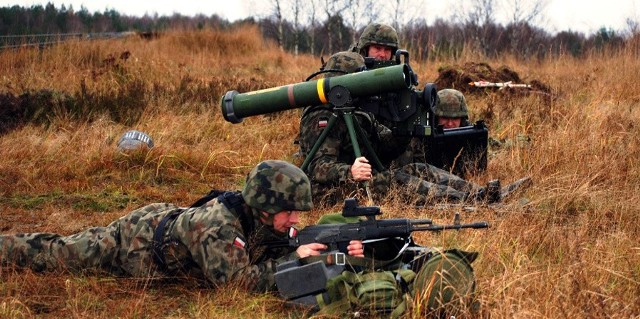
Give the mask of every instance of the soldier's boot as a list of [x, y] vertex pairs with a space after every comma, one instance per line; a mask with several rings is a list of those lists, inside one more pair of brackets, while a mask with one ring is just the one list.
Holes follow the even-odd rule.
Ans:
[[487, 193], [486, 201], [489, 203], [495, 203], [500, 202], [502, 198], [501, 195], [501, 185], [500, 180], [496, 179], [488, 182], [486, 187]]
[[497, 179], [489, 181], [485, 187], [481, 187], [474, 192], [470, 194], [468, 198], [470, 201], [481, 202], [485, 202], [489, 204], [498, 202], [501, 200], [500, 191], [501, 193], [500, 186], [500, 180]]
[[512, 183], [507, 185], [500, 190], [499, 196], [502, 200], [503, 199], [514, 193], [519, 190], [525, 189], [529, 187], [533, 184], [531, 177], [528, 177], [528, 176], [523, 178], [519, 179]]

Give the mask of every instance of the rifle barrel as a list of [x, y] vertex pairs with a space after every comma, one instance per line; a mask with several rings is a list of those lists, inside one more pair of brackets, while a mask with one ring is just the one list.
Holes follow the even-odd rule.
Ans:
[[462, 224], [441, 225], [419, 226], [414, 228], [413, 231], [438, 231], [442, 230], [455, 229], [457, 230], [465, 228], [474, 228], [472, 229], [486, 228], [490, 227], [489, 222], [474, 222], [476, 223]]

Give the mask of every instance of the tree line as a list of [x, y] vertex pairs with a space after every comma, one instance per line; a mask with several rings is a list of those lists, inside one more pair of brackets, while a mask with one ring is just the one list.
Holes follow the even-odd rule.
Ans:
[[[327, 55], [351, 47], [355, 42], [357, 36], [368, 23], [381, 20], [381, 8], [369, 0], [271, 0], [271, 13], [261, 17], [255, 16], [240, 21], [230, 22], [217, 15], [184, 16], [179, 14], [169, 16], [147, 15], [140, 17], [123, 15], [113, 9], [92, 13], [82, 6], [77, 12], [72, 6], [56, 8], [52, 3], [27, 7], [16, 6], [0, 8], [0, 36], [12, 36], [42, 34], [89, 33], [134, 31], [143, 32], [161, 32], [169, 30], [201, 30], [207, 28], [231, 28], [243, 24], [253, 24], [258, 25], [264, 37], [275, 41], [281, 49], [296, 53], [308, 53], [318, 55]], [[401, 46], [423, 59], [432, 59], [444, 57], [456, 57], [469, 50], [491, 57], [509, 54], [526, 59], [533, 58], [543, 59], [550, 56], [569, 55], [580, 57], [591, 52], [607, 49], [617, 49], [633, 45], [637, 52], [639, 35], [637, 23], [628, 19], [629, 31], [624, 33], [603, 27], [595, 33], [587, 35], [571, 30], [552, 34], [534, 24], [535, 18], [539, 16], [539, 6], [525, 11], [522, 7], [514, 11], [512, 21], [503, 25], [494, 21], [495, 0], [469, 0], [473, 5], [447, 20], [440, 18], [429, 24], [424, 18], [403, 16], [399, 13], [411, 11], [402, 0], [397, 0], [390, 4], [393, 10], [392, 23], [399, 32]], [[540, 4], [540, 0], [527, 3]]]

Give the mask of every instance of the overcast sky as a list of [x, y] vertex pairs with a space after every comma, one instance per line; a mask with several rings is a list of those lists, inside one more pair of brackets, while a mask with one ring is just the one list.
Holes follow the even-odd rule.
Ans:
[[[91, 12], [97, 11], [102, 12], [106, 9], [114, 9], [123, 14], [140, 16], [147, 14], [171, 15], [177, 13], [191, 16], [197, 14], [211, 15], [216, 14], [231, 21], [253, 15], [262, 16], [270, 15], [270, 0], [183, 0], [179, 1], [157, 0], [0, 0], [0, 6], [4, 7], [8, 6], [19, 5], [28, 7], [35, 4], [45, 5], [49, 1], [59, 8], [63, 4], [68, 8], [71, 4], [77, 12], [83, 5]], [[551, 32], [567, 30], [579, 31], [589, 34], [603, 27], [609, 28], [619, 31], [627, 30], [626, 19], [640, 22], [640, 0], [547, 0], [547, 4], [544, 14], [538, 24]], [[448, 19], [456, 8], [461, 0], [403, 0], [416, 9], [403, 13], [407, 18], [424, 17], [430, 23], [437, 18]], [[499, 23], [508, 21], [505, 12], [496, 9], [496, 19]], [[383, 13], [380, 18], [380, 22], [390, 23], [388, 15]]]

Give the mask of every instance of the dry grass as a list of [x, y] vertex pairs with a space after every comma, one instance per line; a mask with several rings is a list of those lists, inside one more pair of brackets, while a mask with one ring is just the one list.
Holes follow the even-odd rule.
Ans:
[[[295, 110], [268, 116], [255, 116], [236, 126], [223, 121], [217, 99], [228, 90], [248, 91], [301, 81], [319, 66], [318, 58], [306, 56], [293, 57], [261, 41], [256, 30], [249, 27], [227, 32], [172, 33], [152, 42], [136, 39], [70, 43], [39, 51], [28, 50], [0, 52], [0, 91], [15, 94], [45, 90], [65, 93], [78, 101], [77, 108], [58, 107], [40, 111], [38, 119], [0, 136], [0, 230], [4, 233], [41, 231], [71, 234], [93, 225], [103, 225], [144, 203], [163, 201], [188, 205], [211, 188], [232, 189], [240, 187], [245, 173], [261, 159], [291, 159], [296, 149], [292, 142], [298, 131], [298, 114]], [[528, 200], [513, 198], [502, 205], [466, 211], [454, 205], [442, 208], [409, 209], [396, 197], [380, 203], [388, 217], [428, 217], [440, 222], [449, 222], [454, 211], [462, 211], [465, 221], [486, 220], [493, 224], [489, 230], [417, 234], [419, 243], [479, 251], [481, 256], [475, 263], [482, 313], [473, 316], [498, 318], [609, 317], [631, 318], [640, 316], [640, 258], [639, 228], [640, 176], [640, 85], [637, 52], [631, 50], [590, 56], [579, 61], [566, 56], [554, 61], [523, 62], [510, 57], [487, 62], [469, 52], [458, 61], [438, 61], [436, 65], [412, 62], [423, 83], [436, 78], [437, 64], [482, 61], [495, 66], [507, 65], [518, 72], [524, 80], [537, 79], [551, 86], [553, 96], [510, 96], [493, 92], [467, 97], [475, 115], [486, 114], [492, 137], [506, 141], [501, 148], [492, 150], [488, 172], [471, 178], [479, 183], [495, 177], [507, 182], [526, 175], [533, 176], [534, 186], [522, 195]], [[309, 316], [302, 311], [287, 309], [274, 296], [256, 296], [228, 287], [213, 291], [191, 283], [153, 283], [140, 279], [124, 279], [99, 276], [41, 275], [6, 267], [0, 269], [0, 317], [124, 317], [273, 318]], [[150, 134], [157, 146], [149, 151], [125, 155], [114, 150], [121, 133], [134, 127]], [[327, 210], [312, 212], [304, 222], [311, 223]]]

